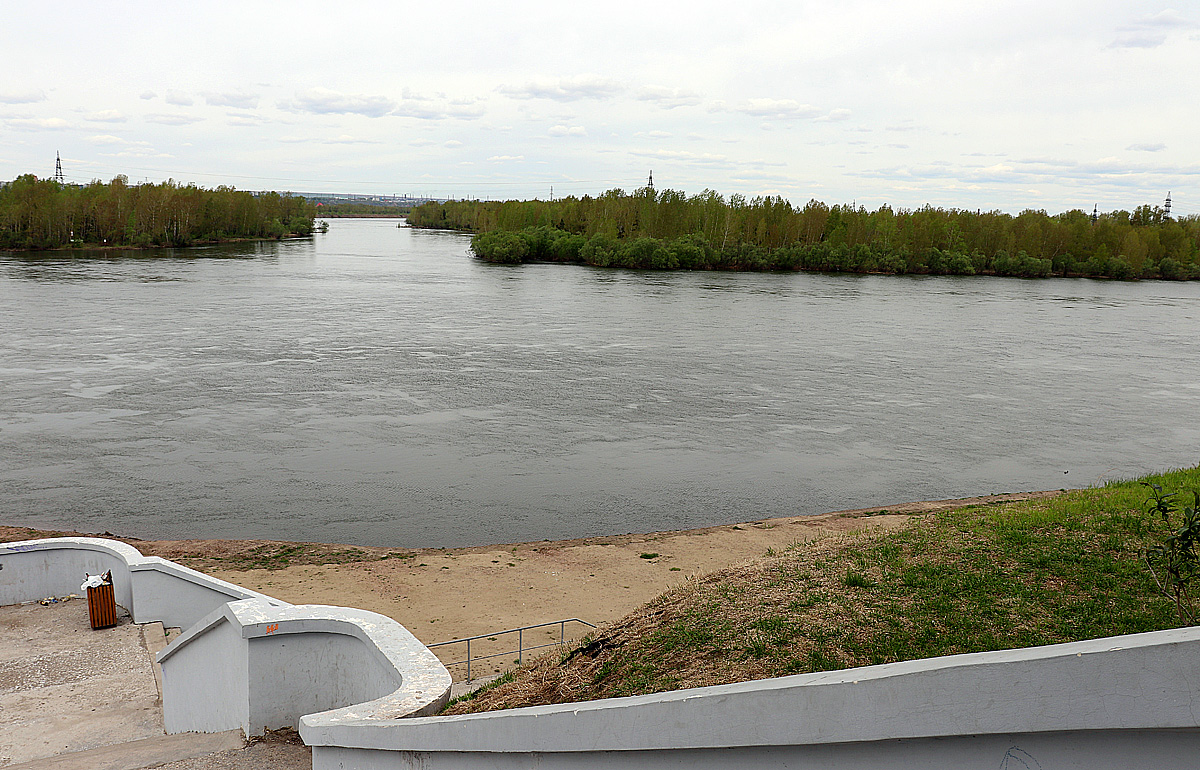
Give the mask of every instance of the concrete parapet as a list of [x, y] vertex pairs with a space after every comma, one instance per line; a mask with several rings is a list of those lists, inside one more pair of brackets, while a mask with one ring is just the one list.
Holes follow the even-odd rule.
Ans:
[[383, 615], [349, 608], [311, 605], [278, 607], [256, 599], [227, 604], [190, 628], [158, 655], [164, 678], [164, 720], [168, 731], [243, 729], [248, 736], [262, 734], [264, 730], [299, 726], [301, 720], [314, 725], [347, 724], [435, 712], [448, 700], [451, 677], [439, 660], [401, 625]]
[[146, 557], [129, 544], [101, 538], [63, 537], [0, 544], [0, 606], [78, 592], [85, 573], [96, 574], [111, 572], [116, 603], [127, 610], [136, 623], [161, 621], [164, 626], [186, 628], [229, 601], [256, 598], [284, 607], [286, 603], [158, 557]]
[[744, 764], [760, 767], [929, 767], [960, 768], [1189, 766], [1200, 748], [1200, 628], [1189, 628], [1033, 648], [954, 656], [632, 697], [457, 716], [314, 728], [302, 720], [301, 734], [314, 750], [314, 770], [338, 767], [404, 768], [610, 767], [726, 767]]
[[32, 601], [51, 596], [79, 593], [85, 574], [100, 574], [111, 571], [116, 603], [133, 613], [133, 588], [128, 565], [144, 558], [136, 549], [122, 542], [98, 538], [73, 537], [33, 540], [0, 544], [0, 606]]
[[130, 564], [130, 573], [134, 587], [132, 615], [135, 619], [148, 618], [161, 621], [165, 626], [186, 629], [230, 601], [257, 599], [275, 606], [291, 606], [285, 602], [222, 580], [217, 579], [171, 561], [157, 557], [142, 557], [139, 561]]
[[439, 660], [401, 625], [384, 616], [358, 609], [310, 605], [298, 607], [157, 557], [147, 557], [123, 542], [97, 538], [67, 537], [0, 544], [0, 606], [78, 592], [85, 573], [111, 572], [116, 599], [137, 623], [155, 623], [187, 629], [157, 656], [161, 664], [164, 719], [168, 732], [243, 730], [246, 735], [262, 734], [266, 728], [296, 727], [303, 715], [315, 728], [437, 712], [448, 698], [452, 678]]

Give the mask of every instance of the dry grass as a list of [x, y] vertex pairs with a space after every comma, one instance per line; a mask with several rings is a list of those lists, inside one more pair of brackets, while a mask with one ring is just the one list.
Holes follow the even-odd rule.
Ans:
[[196, 569], [228, 569], [232, 570], [277, 569], [299, 564], [322, 564], [373, 561], [390, 558], [412, 558], [412, 552], [384, 548], [258, 540], [205, 540], [151, 541], [115, 535], [110, 532], [96, 533], [56, 530], [46, 530], [23, 527], [0, 526], [0, 543], [31, 539], [65, 537], [101, 537], [124, 542], [136, 548], [144, 555], [166, 558]]
[[[1157, 592], [1140, 556], [1155, 535], [1142, 508], [1145, 492], [1136, 482], [1122, 482], [1052, 498], [966, 508], [914, 516], [902, 530], [832, 536], [683, 583], [576, 645], [539, 658], [480, 692], [450, 705], [447, 714], [615, 697], [960, 653], [1023, 647], [1173, 627], [1178, 624], [1169, 601]], [[1200, 469], [1152, 477], [1169, 489], [1200, 486]]]
[[[451, 714], [601, 698], [764, 678], [789, 673], [776, 655], [758, 654], [785, 645], [794, 657], [808, 653], [807, 638], [831, 634], [838, 628], [871, 626], [869, 607], [840, 581], [835, 563], [849, 564], [842, 552], [846, 543], [877, 539], [881, 535], [836, 535], [812, 542], [778, 555], [688, 580], [626, 617], [592, 635], [572, 649], [563, 648], [540, 657], [518, 671], [512, 678], [452, 706], [444, 713]], [[653, 657], [653, 666], [638, 662]]]

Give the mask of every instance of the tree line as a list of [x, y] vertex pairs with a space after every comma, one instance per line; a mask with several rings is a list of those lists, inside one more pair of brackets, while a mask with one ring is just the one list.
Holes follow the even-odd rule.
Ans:
[[802, 270], [931, 274], [988, 274], [1032, 277], [1077, 276], [1120, 278], [1200, 279], [1200, 216], [1172, 218], [1159, 206], [1143, 205], [1133, 210], [1091, 214], [1077, 209], [1052, 216], [1043, 210], [1026, 210], [1019, 214], [924, 207], [914, 210], [827, 204], [814, 200], [799, 208], [779, 196], [725, 198], [710, 189], [690, 197], [679, 191], [645, 188], [629, 193], [613, 189], [599, 196], [570, 197], [551, 201], [472, 201], [430, 202], [414, 208], [407, 217], [411, 226], [474, 231], [473, 250], [482, 259], [499, 262], [556, 261], [651, 269]]
[[410, 205], [393, 205], [369, 203], [339, 202], [317, 204], [316, 215], [323, 218], [398, 218], [406, 216], [412, 208]]
[[67, 185], [25, 174], [10, 182], [0, 183], [0, 249], [52, 249], [75, 245], [148, 247], [173, 246], [247, 238], [279, 238], [289, 234], [308, 235], [313, 231], [315, 207], [300, 196], [270, 192], [257, 194], [222, 186], [210, 189], [168, 181], [130, 185], [126, 176], [119, 175], [106, 184], [97, 180], [85, 185]]

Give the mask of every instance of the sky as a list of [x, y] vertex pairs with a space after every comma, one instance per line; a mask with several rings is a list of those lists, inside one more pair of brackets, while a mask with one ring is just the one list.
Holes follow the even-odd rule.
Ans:
[[652, 171], [657, 189], [782, 196], [800, 206], [806, 202], [999, 210], [1129, 209], [1173, 195], [1173, 214], [1200, 214], [1200, 0], [1055, 0], [973, 3], [920, 0], [800, 2], [408, 2], [35, 3], [0, 0], [0, 181], [26, 173], [52, 178], [58, 152], [68, 181], [86, 182], [125, 174], [131, 182], [172, 180], [209, 187], [494, 199], [576, 196], [643, 187]]

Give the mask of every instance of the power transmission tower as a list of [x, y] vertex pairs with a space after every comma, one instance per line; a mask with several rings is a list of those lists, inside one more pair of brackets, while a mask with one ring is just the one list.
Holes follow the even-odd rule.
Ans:
[[654, 190], [653, 174], [652, 169], [649, 174], [647, 185], [648, 189], [652, 191]]
[[1172, 202], [1171, 198], [1171, 194], [1169, 191], [1165, 201], [1164, 210], [1164, 219], [1170, 219], [1171, 206]]
[[1091, 216], [1091, 222], [1094, 226], [1098, 219], [1098, 204], [1095, 204], [1093, 212]]
[[55, 182], [61, 184], [65, 184], [65, 180], [62, 168], [60, 153], [56, 151], [56, 159]]

